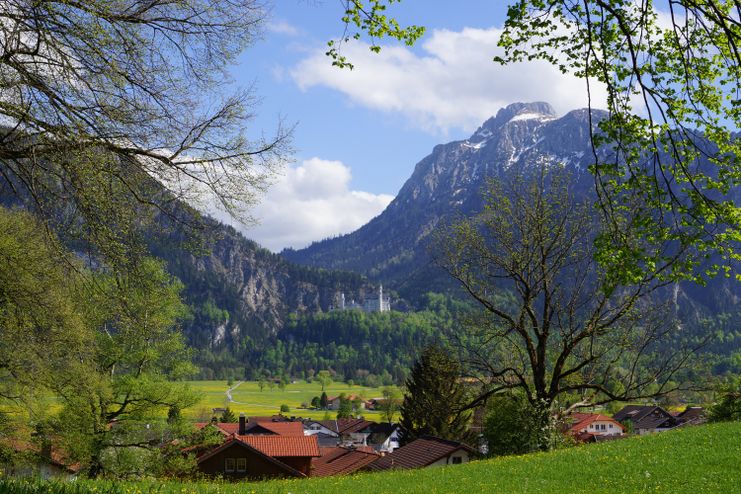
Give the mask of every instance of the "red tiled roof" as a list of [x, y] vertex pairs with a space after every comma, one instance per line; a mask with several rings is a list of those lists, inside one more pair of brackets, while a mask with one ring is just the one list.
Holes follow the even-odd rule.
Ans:
[[328, 448], [320, 448], [322, 456], [312, 460], [312, 476], [320, 477], [336, 475], [350, 474], [370, 464], [378, 459], [381, 456], [371, 448], [367, 447], [359, 448], [330, 447]]
[[396, 468], [407, 469], [425, 467], [459, 450], [464, 450], [471, 454], [475, 454], [474, 450], [465, 444], [458, 442], [445, 440], [430, 436], [426, 436], [417, 439], [387, 455], [380, 458], [369, 466], [370, 469], [377, 470], [382, 470]]
[[230, 435], [238, 433], [238, 423], [218, 423], [214, 424], [210, 422], [197, 422], [194, 426], [198, 429], [202, 429], [210, 425], [214, 425], [219, 431], [225, 435]]
[[599, 414], [587, 414], [579, 413], [571, 415], [577, 422], [570, 427], [571, 432], [576, 433], [580, 432], [583, 429], [587, 429], [589, 425], [597, 421], [604, 421], [614, 423], [621, 431], [625, 428], [618, 422], [611, 417]]
[[[304, 436], [303, 424], [299, 422], [257, 422], [258, 425], [279, 435], [284, 436]], [[247, 432], [249, 433], [249, 428]]]
[[360, 445], [362, 446], [354, 446], [354, 450], [361, 452], [374, 454], [378, 454], [377, 452], [373, 447], [369, 446], [364, 446]]
[[573, 412], [570, 417], [573, 419], [574, 423], [577, 423], [582, 421], [590, 417], [595, 414], [579, 412]]
[[247, 444], [269, 456], [274, 457], [319, 457], [320, 453], [318, 445], [317, 438], [313, 436], [289, 436], [267, 435], [238, 435], [234, 437], [243, 443]]
[[19, 453], [29, 452], [38, 455], [40, 460], [45, 461], [51, 464], [64, 469], [71, 473], [76, 473], [80, 471], [81, 467], [80, 463], [76, 462], [70, 462], [67, 454], [58, 447], [52, 446], [48, 454], [50, 456], [45, 456], [40, 447], [32, 442], [27, 440], [10, 437], [0, 438], [0, 445], [5, 446]]

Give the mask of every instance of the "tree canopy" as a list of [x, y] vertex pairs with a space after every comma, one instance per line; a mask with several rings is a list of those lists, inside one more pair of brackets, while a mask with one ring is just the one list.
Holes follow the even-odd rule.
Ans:
[[[56, 213], [40, 206], [52, 197], [59, 204], [74, 208], [82, 219], [104, 231], [90, 205], [97, 203], [99, 188], [112, 183], [127, 193], [127, 201], [168, 211], [168, 197], [185, 198], [194, 203], [207, 201], [240, 218], [249, 219], [248, 210], [286, 156], [289, 132], [279, 125], [273, 138], [248, 138], [246, 126], [256, 101], [248, 88], [227, 95], [227, 68], [258, 35], [267, 10], [260, 0], [116, 1], [99, 0], [31, 2], [10, 0], [0, 5], [0, 171], [6, 190], [29, 198], [49, 217]], [[153, 189], [151, 177], [158, 182]]]
[[[617, 284], [595, 261], [593, 239], [600, 231], [600, 222], [587, 202], [573, 197], [568, 188], [571, 179], [565, 171], [555, 168], [489, 185], [483, 212], [473, 217], [461, 219], [440, 234], [436, 262], [451, 275], [481, 308], [481, 315], [468, 321], [464, 328], [452, 335], [462, 350], [464, 369], [480, 382], [480, 390], [469, 406], [476, 406], [495, 394], [515, 390], [522, 393], [540, 420], [539, 429], [546, 431], [554, 408], [573, 409], [617, 400], [626, 401], [658, 396], [689, 385], [678, 378], [678, 372], [702, 343], [680, 343], [679, 326], [654, 303], [642, 300], [663, 284], [649, 275], [630, 285]], [[670, 342], [677, 345], [664, 351]]]
[[[138, 461], [159, 454], [155, 446], [180, 426], [178, 411], [193, 404], [197, 398], [185, 386], [171, 381], [191, 373], [190, 353], [176, 324], [187, 314], [179, 298], [180, 284], [165, 273], [160, 262], [147, 258], [139, 262], [136, 273], [125, 274], [108, 271], [91, 272], [72, 258], [40, 222], [26, 213], [0, 208], [0, 340], [0, 396], [5, 407], [28, 416], [44, 441], [54, 442], [93, 476], [104, 472], [118, 474], [120, 468], [133, 469]], [[61, 407], [58, 413], [49, 413], [48, 407], [35, 407], [36, 397], [48, 400], [50, 393]], [[125, 467], [117, 463], [122, 456], [132, 457]], [[170, 421], [163, 420], [170, 411]]]

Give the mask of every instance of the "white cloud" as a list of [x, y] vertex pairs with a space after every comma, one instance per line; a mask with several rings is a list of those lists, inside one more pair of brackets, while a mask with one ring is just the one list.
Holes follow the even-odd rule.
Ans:
[[[378, 110], [402, 113], [415, 125], [427, 131], [444, 134], [453, 127], [471, 131], [501, 108], [513, 102], [548, 101], [560, 113], [588, 105], [585, 81], [561, 73], [549, 63], [542, 61], [524, 62], [503, 67], [492, 61], [493, 56], [503, 51], [496, 45], [502, 31], [496, 28], [486, 29], [465, 28], [461, 31], [435, 30], [426, 42], [421, 45], [424, 55], [418, 55], [409, 49], [397, 46], [385, 46], [379, 54], [370, 53], [367, 44], [356, 42], [343, 46], [343, 53], [355, 66], [354, 70], [339, 70], [331, 66], [322, 49], [312, 53], [293, 69], [291, 75], [302, 91], [317, 86], [327, 86], [343, 93], [354, 103]], [[606, 101], [604, 89], [593, 87], [592, 102]]]
[[296, 36], [300, 34], [300, 30], [294, 26], [287, 22], [283, 20], [279, 20], [275, 21], [267, 22], [266, 28], [268, 32], [290, 36]]
[[[235, 225], [249, 238], [274, 251], [287, 247], [301, 248], [316, 240], [353, 231], [383, 211], [394, 196], [350, 190], [351, 170], [341, 162], [312, 158], [297, 166], [288, 167], [271, 187], [252, 212], [253, 216], [259, 221], [258, 225], [246, 228]], [[224, 215], [216, 214], [222, 220], [226, 219]]]

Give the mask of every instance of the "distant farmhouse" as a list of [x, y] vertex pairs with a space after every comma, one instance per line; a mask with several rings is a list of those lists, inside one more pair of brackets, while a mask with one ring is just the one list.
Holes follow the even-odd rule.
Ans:
[[367, 313], [378, 312], [386, 312], [390, 311], [390, 299], [388, 296], [384, 296], [382, 284], [381, 286], [380, 284], [377, 296], [369, 295], [371, 296], [366, 297], [363, 304], [357, 303], [354, 299], [346, 303], [345, 294], [341, 293], [336, 305], [330, 307], [330, 311], [360, 310]]
[[676, 427], [681, 424], [674, 416], [660, 406], [646, 405], [627, 405], [618, 412], [614, 414], [614, 419], [621, 423], [629, 426], [633, 433], [640, 435], [669, 430]]

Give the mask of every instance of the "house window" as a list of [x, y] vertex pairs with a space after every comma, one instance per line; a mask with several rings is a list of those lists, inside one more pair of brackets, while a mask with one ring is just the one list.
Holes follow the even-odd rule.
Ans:
[[606, 430], [606, 426], [605, 424], [601, 424], [601, 430]]
[[613, 428], [613, 424], [609, 424], [609, 428], [612, 429]]
[[246, 458], [237, 458], [236, 463], [236, 471], [242, 473], [246, 472], [247, 461]]
[[235, 470], [235, 459], [233, 458], [226, 458], [225, 461], [225, 472], [234, 472]]
[[454, 456], [456, 457], [452, 457], [452, 464], [461, 464], [462, 462], [462, 457], [458, 456]]

